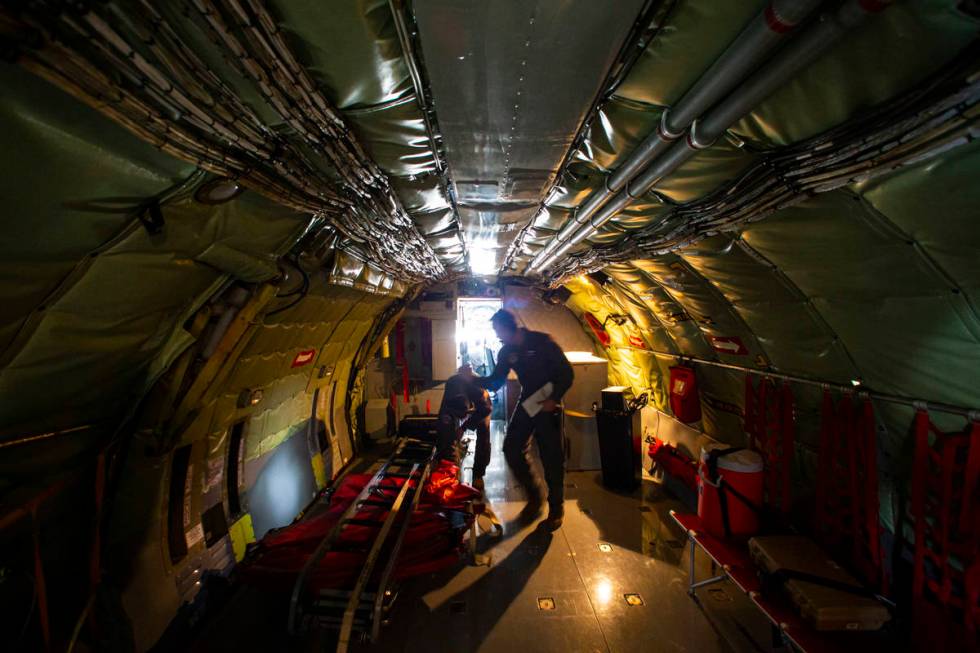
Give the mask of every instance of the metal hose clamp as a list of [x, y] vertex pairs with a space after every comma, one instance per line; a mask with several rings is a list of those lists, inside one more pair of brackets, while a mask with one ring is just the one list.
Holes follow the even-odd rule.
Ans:
[[713, 145], [716, 139], [707, 142], [703, 142], [699, 140], [697, 132], [700, 123], [697, 119], [691, 125], [687, 140], [688, 143], [691, 148], [697, 150], [703, 150]]

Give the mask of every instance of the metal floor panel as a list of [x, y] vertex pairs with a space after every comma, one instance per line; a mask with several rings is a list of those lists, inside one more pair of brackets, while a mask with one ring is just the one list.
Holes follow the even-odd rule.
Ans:
[[[552, 534], [528, 524], [517, 529], [512, 521], [525, 504], [501, 456], [503, 422], [492, 423], [493, 457], [486, 477], [487, 495], [506, 529], [503, 540], [480, 538], [485, 551], [494, 557], [490, 567], [461, 567], [405, 583], [391, 618], [376, 646], [358, 646], [357, 651], [415, 651], [422, 650], [536, 653], [595, 651], [614, 653], [638, 651], [747, 652], [769, 651], [767, 623], [743, 596], [732, 590], [716, 595], [703, 592], [700, 606], [686, 594], [686, 537], [667, 517], [668, 510], [683, 507], [648, 481], [633, 496], [612, 492], [602, 487], [597, 472], [577, 472], [566, 474], [566, 516], [564, 526]], [[625, 594], [639, 594], [644, 605], [629, 605]], [[538, 599], [554, 602], [554, 610], [539, 610]], [[699, 573], [708, 574], [708, 560], [700, 559]], [[600, 551], [599, 544], [610, 544], [609, 552]]]
[[[646, 650], [681, 651], [727, 651], [750, 650], [737, 640], [729, 643], [706, 617], [705, 613], [687, 594], [686, 572], [681, 566], [685, 561], [683, 543], [669, 561], [650, 556], [653, 529], [650, 521], [658, 518], [639, 511], [639, 498], [623, 497], [591, 485], [593, 474], [588, 479], [577, 479], [580, 498], [573, 507], [566, 507], [566, 521], [561, 531], [575, 557], [578, 569], [588, 590], [593, 597], [597, 615], [612, 651]], [[640, 594], [643, 606], [628, 605], [625, 594]], [[582, 504], [597, 506], [587, 516], [578, 506]], [[599, 543], [610, 543], [611, 550], [605, 553], [599, 549]], [[754, 610], [746, 601], [747, 617]], [[678, 541], [683, 542], [683, 533], [677, 533]]]

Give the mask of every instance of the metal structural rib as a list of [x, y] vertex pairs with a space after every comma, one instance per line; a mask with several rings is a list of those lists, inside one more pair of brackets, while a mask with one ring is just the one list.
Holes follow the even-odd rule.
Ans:
[[[819, 3], [804, 2], [785, 5], [772, 3], [753, 20], [719, 59], [672, 110], [666, 112], [659, 128], [638, 147], [636, 153], [610, 178], [606, 189], [592, 196], [576, 215], [532, 262], [531, 270], [544, 271], [572, 247], [594, 233], [604, 224], [701, 150], [707, 148], [731, 126], [754, 108], [798, 71], [813, 61], [841, 38], [844, 33], [860, 24], [870, 15], [882, 11], [891, 4], [890, 0], [849, 0], [835, 12], [823, 14], [765, 65], [741, 84], [742, 76], [752, 71], [792, 28], [792, 23], [785, 17], [791, 6], [798, 23]], [[717, 104], [718, 99], [737, 86], [723, 102]], [[717, 105], [699, 120], [696, 116]], [[735, 57], [735, 63], [725, 63], [731, 57]], [[685, 129], [688, 136], [681, 141]]]

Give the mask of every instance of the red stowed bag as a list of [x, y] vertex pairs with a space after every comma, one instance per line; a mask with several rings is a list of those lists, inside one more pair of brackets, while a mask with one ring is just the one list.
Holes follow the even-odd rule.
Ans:
[[693, 368], [685, 366], [674, 366], [669, 369], [669, 390], [671, 410], [676, 418], [682, 422], [690, 423], [701, 419], [701, 406], [695, 371]]

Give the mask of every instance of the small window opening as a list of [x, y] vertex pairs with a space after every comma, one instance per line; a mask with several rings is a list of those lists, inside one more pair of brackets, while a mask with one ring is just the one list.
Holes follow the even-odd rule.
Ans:
[[188, 473], [190, 465], [191, 451], [191, 445], [178, 448], [174, 453], [172, 461], [169, 490], [168, 515], [168, 546], [172, 563], [178, 562], [187, 555], [187, 546], [185, 536], [185, 523], [189, 518], [187, 501], [190, 497], [189, 486], [191, 480]]
[[319, 452], [325, 452], [329, 447], [329, 442], [326, 423], [320, 417], [320, 412], [318, 408], [320, 400], [321, 389], [317, 387], [314, 391], [312, 414], [313, 428], [315, 432], [316, 444]]
[[245, 425], [245, 421], [240, 421], [233, 424], [229, 441], [226, 478], [229, 514], [233, 520], [242, 512], [241, 500], [239, 488], [240, 484], [240, 478], [243, 464], [244, 446], [243, 448]]

